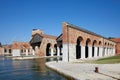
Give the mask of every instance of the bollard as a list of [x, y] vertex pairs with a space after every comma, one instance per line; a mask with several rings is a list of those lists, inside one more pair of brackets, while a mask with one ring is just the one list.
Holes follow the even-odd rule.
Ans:
[[97, 67], [95, 67], [95, 72], [98, 73], [99, 72], [99, 68]]
[[56, 60], [57, 64], [58, 62], [58, 57]]

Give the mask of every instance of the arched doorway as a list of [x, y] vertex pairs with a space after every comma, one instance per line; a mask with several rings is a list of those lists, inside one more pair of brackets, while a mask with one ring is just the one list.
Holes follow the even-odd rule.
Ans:
[[94, 40], [92, 46], [92, 57], [96, 56], [95, 55], [95, 45], [97, 42], [98, 41]]
[[54, 55], [57, 55], [57, 44], [55, 44], [54, 47]]
[[88, 48], [89, 42], [90, 44], [90, 39], [87, 39], [86, 41], [85, 52], [85, 58], [88, 58], [88, 55], [89, 51], [88, 52], [89, 49]]
[[62, 43], [60, 46], [60, 55], [62, 55]]
[[103, 56], [105, 56], [106, 52], [106, 44], [108, 43], [105, 42], [103, 50]]
[[102, 43], [103, 42], [99, 41], [99, 45], [97, 53], [97, 56], [100, 56], [100, 48]]
[[80, 44], [83, 39], [82, 37], [78, 37], [77, 39], [76, 50], [76, 59], [77, 59], [81, 58], [81, 48]]
[[50, 55], [51, 49], [50, 51], [51, 44], [49, 42], [46, 47], [46, 56], [50, 56]]

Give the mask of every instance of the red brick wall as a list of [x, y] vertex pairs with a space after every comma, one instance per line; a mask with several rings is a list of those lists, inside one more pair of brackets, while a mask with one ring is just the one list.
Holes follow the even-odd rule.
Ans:
[[[88, 45], [92, 46], [94, 40], [96, 40], [97, 44], [96, 42], [96, 46], [101, 46], [106, 43], [106, 47], [109, 47], [107, 46], [112, 47], [113, 44], [115, 47], [115, 43], [109, 40], [105, 39], [104, 39], [101, 37], [90, 34], [87, 33], [79, 30], [72, 27], [70, 27], [70, 25], [66, 23], [64, 23], [62, 24], [63, 30], [63, 44], [64, 44], [68, 43], [68, 39], [69, 40], [69, 44], [76, 44], [77, 40], [78, 37], [82, 37], [83, 39], [81, 43], [80, 44], [85, 46], [86, 44], [86, 40], [89, 39], [90, 39], [90, 41]], [[99, 41], [101, 41], [101, 45], [99, 45]]]

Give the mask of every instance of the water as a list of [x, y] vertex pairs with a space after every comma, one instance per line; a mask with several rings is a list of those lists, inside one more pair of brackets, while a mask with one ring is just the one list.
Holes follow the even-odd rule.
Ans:
[[[0, 80], [67, 80], [66, 78], [49, 69], [45, 66], [45, 62], [48, 61], [50, 61], [51, 59], [41, 58], [29, 60], [13, 60], [10, 58], [8, 58], [0, 57]], [[52, 61], [53, 60], [55, 59], [52, 59]]]

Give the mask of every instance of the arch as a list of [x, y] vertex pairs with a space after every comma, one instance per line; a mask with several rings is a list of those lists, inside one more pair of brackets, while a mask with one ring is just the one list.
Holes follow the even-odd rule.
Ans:
[[63, 47], [61, 43], [60, 48], [60, 55], [62, 55], [62, 49]]
[[99, 48], [98, 46], [97, 56], [101, 55], [100, 54], [100, 47], [102, 46], [102, 42], [100, 40], [98, 44]]
[[88, 58], [88, 52], [89, 54], [88, 47], [89, 43], [90, 45], [91, 40], [88, 38], [86, 41], [85, 52], [85, 58]]
[[106, 52], [106, 48], [107, 42], [104, 43], [103, 52], [103, 56], [105, 56]]
[[76, 43], [76, 59], [82, 58], [81, 57], [81, 45], [80, 44], [83, 39], [82, 37], [78, 37]]
[[12, 53], [12, 49], [9, 49], [9, 53], [11, 54]]
[[102, 42], [100, 40], [98, 44], [100, 47], [102, 44]]
[[95, 46], [97, 43], [96, 39], [95, 41], [94, 39], [92, 46], [92, 57], [96, 56], [95, 55]]
[[57, 44], [55, 44], [54, 47], [54, 55], [57, 55]]
[[46, 56], [50, 56], [50, 51], [51, 43], [48, 43], [46, 47]]
[[4, 48], [4, 53], [7, 53], [7, 49]]
[[21, 53], [23, 53], [23, 49], [21, 49]]

